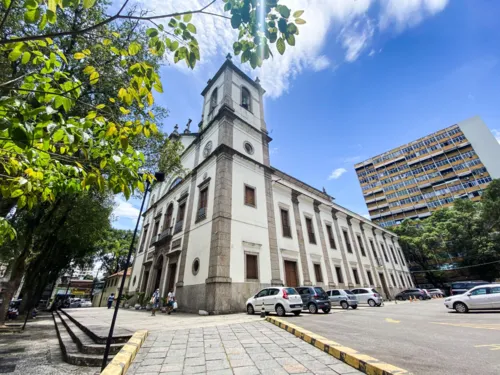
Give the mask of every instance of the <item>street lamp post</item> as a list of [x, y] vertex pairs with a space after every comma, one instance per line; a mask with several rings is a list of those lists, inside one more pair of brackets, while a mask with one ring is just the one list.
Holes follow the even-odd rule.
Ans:
[[[122, 295], [126, 279], [130, 261], [134, 246], [136, 236], [146, 197], [150, 187], [149, 181], [146, 181], [146, 185], [144, 194], [132, 239], [129, 249], [127, 257], [126, 266], [124, 270], [119, 289], [117, 298], [117, 302], [115, 305], [114, 312], [109, 332], [106, 343], [101, 369], [102, 372], [107, 365], [108, 358], [115, 324]], [[165, 177], [163, 173], [157, 172], [155, 176], [156, 181], [163, 182]]]

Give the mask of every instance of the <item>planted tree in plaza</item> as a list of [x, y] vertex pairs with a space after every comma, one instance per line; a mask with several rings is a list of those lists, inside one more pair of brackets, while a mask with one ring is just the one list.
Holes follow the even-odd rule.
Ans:
[[100, 269], [108, 276], [126, 268], [127, 266], [126, 261], [129, 247], [132, 240], [133, 231], [127, 230], [122, 230], [111, 228], [106, 231], [100, 240], [97, 244], [97, 252], [95, 255], [95, 262], [101, 263]]
[[[32, 253], [37, 251], [34, 239], [38, 228], [45, 218], [58, 212], [62, 199], [76, 199], [94, 191], [101, 192], [123, 193], [127, 198], [135, 191], [144, 191], [145, 181], [152, 181], [151, 166], [158, 165], [166, 172], [179, 166], [181, 145], [169, 142], [158, 130], [157, 121], [167, 112], [155, 106], [153, 92], [163, 93], [163, 86], [158, 73], [159, 64], [166, 60], [175, 63], [182, 62], [193, 69], [203, 50], [196, 38], [196, 22], [202, 22], [201, 17], [222, 17], [238, 33], [232, 51], [255, 68], [271, 57], [273, 48], [283, 55], [288, 45], [294, 47], [303, 11], [293, 12], [276, 0], [224, 0], [224, 13], [210, 12], [214, 1], [199, 9], [188, 9], [169, 14], [152, 15], [130, 7], [128, 0], [112, 15], [107, 15], [107, 2], [97, 0], [0, 0], [0, 240], [2, 256], [9, 260], [11, 278], [8, 290], [16, 289]], [[22, 228], [23, 236], [16, 236], [16, 228]], [[141, 152], [156, 147], [157, 152]]]

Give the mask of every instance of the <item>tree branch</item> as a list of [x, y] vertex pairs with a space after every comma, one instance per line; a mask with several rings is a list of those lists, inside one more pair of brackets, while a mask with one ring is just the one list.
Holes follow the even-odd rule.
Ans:
[[122, 15], [120, 13], [128, 2], [128, 0], [126, 0], [119, 12], [105, 20], [96, 24], [83, 29], [58, 32], [54, 33], [49, 33], [41, 35], [28, 36], [24, 37], [4, 39], [0, 40], [0, 45], [2, 45], [14, 42], [21, 42], [44, 39], [47, 38], [55, 38], [72, 35], [78, 35], [85, 34], [91, 31], [99, 28], [109, 23], [118, 19], [142, 20], [147, 21], [171, 17], [180, 16], [188, 14], [202, 14], [221, 17], [227, 19], [231, 19], [228, 17], [223, 15], [210, 12], [205, 12], [205, 10], [213, 4], [217, 0], [212, 0], [209, 4], [197, 10], [178, 12], [156, 16], [152, 16], [146, 17], [142, 16]]

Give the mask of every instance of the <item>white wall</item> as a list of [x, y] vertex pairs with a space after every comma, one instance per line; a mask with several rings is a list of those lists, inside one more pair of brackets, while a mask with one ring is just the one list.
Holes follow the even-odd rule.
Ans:
[[481, 161], [486, 167], [492, 178], [500, 178], [500, 145], [486, 125], [478, 115], [469, 119], [459, 122], [458, 125], [471, 144]]
[[[235, 112], [235, 114], [259, 130], [261, 127], [260, 99], [260, 95], [257, 89], [245, 79], [239, 76], [239, 74], [233, 71], [232, 77], [233, 77], [232, 93], [233, 105]], [[244, 87], [248, 89], [252, 97], [251, 107], [251, 111], [246, 109], [241, 106], [241, 88]]]
[[[247, 125], [236, 119], [234, 123], [233, 134], [233, 148], [238, 151], [247, 156], [259, 162], [259, 163], [263, 163], [263, 155], [262, 138], [259, 132], [257, 135], [256, 132]], [[254, 154], [248, 154], [244, 148], [244, 142], [247, 141], [253, 146], [254, 150]]]

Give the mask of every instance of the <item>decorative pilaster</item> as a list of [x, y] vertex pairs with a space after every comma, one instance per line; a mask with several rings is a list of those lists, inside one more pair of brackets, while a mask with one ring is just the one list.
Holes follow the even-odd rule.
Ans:
[[280, 277], [280, 270], [277, 237], [277, 231], [276, 226], [274, 204], [272, 184], [272, 174], [266, 169], [264, 172], [265, 185], [266, 203], [267, 214], [268, 234], [270, 253], [272, 285], [281, 286], [284, 284]]
[[321, 202], [314, 200], [314, 208], [316, 221], [320, 239], [320, 243], [322, 248], [323, 256], [329, 284], [330, 287], [336, 287], [336, 284], [334, 282], [332, 271], [325, 238], [320, 214], [320, 210], [319, 205], [320, 207]]
[[384, 240], [385, 246], [387, 250], [388, 254], [388, 258], [389, 258], [391, 266], [393, 271], [395, 282], [395, 287], [400, 288], [401, 288], [400, 283], [399, 277], [398, 277], [396, 268], [394, 262], [387, 239], [385, 232], [382, 236]]
[[363, 285], [367, 285], [367, 283], [365, 279], [366, 277], [363, 263], [362, 263], [359, 246], [357, 239], [357, 238], [354, 234], [352, 227], [352, 222], [351, 224], [352, 217], [347, 218], [349, 234], [351, 238], [351, 242], [353, 246], [357, 261], [359, 265], [359, 271], [358, 273], [360, 277], [360, 285], [365, 286]]
[[368, 257], [370, 261], [371, 269], [376, 286], [382, 286], [382, 281], [381, 283], [380, 277], [377, 271], [376, 261], [373, 256], [373, 251], [376, 249], [372, 249], [366, 236], [365, 230], [364, 227], [365, 223], [360, 225], [362, 236], [362, 238], [365, 244], [365, 248], [368, 254]]
[[301, 218], [300, 214], [298, 197], [300, 194], [298, 191], [292, 190], [292, 198], [293, 208], [298, 240], [299, 244], [299, 251], [300, 255], [301, 265], [303, 276], [303, 284], [307, 286], [312, 284], [310, 278], [309, 271], [309, 267], [305, 248], [303, 231], [301, 222]]
[[332, 218], [334, 223], [334, 227], [337, 235], [338, 240], [338, 244], [344, 266], [346, 281], [347, 279], [347, 285], [354, 285], [352, 282], [351, 275], [349, 271], [349, 264], [347, 260], [347, 257], [346, 250], [344, 247], [343, 238], [338, 222], [337, 214], [339, 211], [334, 208], [332, 208]]

